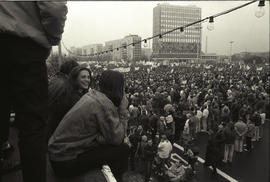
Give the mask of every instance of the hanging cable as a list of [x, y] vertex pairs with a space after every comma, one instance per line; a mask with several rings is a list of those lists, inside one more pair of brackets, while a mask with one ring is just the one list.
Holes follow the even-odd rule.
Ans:
[[[166, 32], [155, 35], [151, 37], [146, 38], [140, 41], [131, 43], [126, 45], [115, 48], [112, 50], [118, 50], [122, 48], [126, 49], [127, 47], [132, 45], [133, 46], [136, 44], [138, 44], [144, 41], [153, 39], [157, 37], [161, 38], [160, 39], [165, 35], [173, 32], [180, 29], [180, 31], [185, 29], [186, 28], [199, 23], [204, 22], [209, 19], [209, 23], [211, 19], [212, 24], [214, 22], [214, 18], [224, 15], [228, 14], [228, 13], [232, 12], [249, 5], [254, 3], [258, 1], [259, 0], [254, 0], [249, 2], [248, 2], [244, 4], [230, 9], [219, 13], [196, 21], [179, 27], [177, 27], [173, 29]], [[85, 55], [80, 55], [76, 54], [71, 51], [65, 46], [63, 40], [62, 43], [65, 49], [71, 54], [78, 55], [78, 56], [82, 56], [86, 57], [93, 56], [93, 54]], [[264, 1], [259, 1], [259, 7], [263, 7], [264, 5]], [[100, 53], [103, 54], [103, 52]], [[108, 52], [107, 50], [106, 53]]]

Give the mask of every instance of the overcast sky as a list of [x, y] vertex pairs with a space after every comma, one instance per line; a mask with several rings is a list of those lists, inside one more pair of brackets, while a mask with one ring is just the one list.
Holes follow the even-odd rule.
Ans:
[[[68, 15], [62, 40], [69, 49], [72, 46], [79, 47], [90, 44], [99, 43], [103, 44], [107, 41], [122, 38], [129, 34], [136, 34], [142, 37], [142, 39], [152, 36], [153, 16], [153, 8], [159, 3], [164, 3], [160, 1], [115, 1], [82, 1], [78, 2], [74, 1], [68, 1]], [[206, 35], [208, 38], [208, 53], [229, 54], [229, 42], [234, 40], [232, 53], [247, 51], [269, 51], [269, 1], [265, 2], [265, 15], [260, 18], [255, 17], [254, 13], [258, 6], [258, 2], [255, 3], [233, 12], [215, 19], [215, 28], [212, 32], [207, 30], [207, 22], [202, 24], [203, 28], [202, 35], [202, 50], [205, 51], [205, 45]], [[239, 5], [246, 3], [248, 1], [166, 1], [174, 5], [196, 5], [202, 9], [202, 18], [215, 14]]]

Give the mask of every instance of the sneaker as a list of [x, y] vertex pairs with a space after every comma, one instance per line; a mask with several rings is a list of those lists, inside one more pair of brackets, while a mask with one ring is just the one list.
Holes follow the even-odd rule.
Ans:
[[117, 181], [114, 176], [109, 166], [107, 165], [103, 165], [101, 170], [107, 182], [117, 182]]
[[227, 161], [226, 160], [222, 160], [223, 163], [227, 163]]

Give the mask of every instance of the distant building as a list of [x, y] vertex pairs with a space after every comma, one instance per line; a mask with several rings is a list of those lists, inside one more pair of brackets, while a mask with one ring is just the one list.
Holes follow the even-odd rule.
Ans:
[[238, 59], [242, 60], [252, 56], [257, 56], [262, 58], [264, 62], [268, 62], [267, 61], [269, 62], [269, 52], [239, 52], [241, 53], [237, 53], [233, 55], [233, 58], [237, 60], [240, 60]]
[[150, 48], [142, 48], [141, 51], [141, 55], [142, 59], [148, 60], [147, 61], [151, 59], [152, 53], [152, 49]]
[[72, 47], [70, 49], [71, 52], [69, 52], [69, 56], [79, 55], [83, 55], [83, 49], [82, 48]]
[[201, 57], [201, 61], [204, 62], [217, 62], [219, 60], [219, 56], [217, 54], [213, 53], [202, 53]]
[[[190, 60], [199, 59], [201, 51], [201, 39], [202, 35], [201, 28], [201, 23], [185, 28], [183, 33], [178, 30], [173, 32], [165, 35], [161, 38], [158, 37], [153, 39], [153, 59], [160, 60]], [[187, 6], [171, 5], [166, 3], [164, 4], [158, 4], [153, 10], [153, 35], [158, 35], [173, 29], [180, 26], [188, 24], [201, 19], [201, 8], [194, 6]]]
[[124, 37], [123, 42], [127, 44], [127, 45], [130, 44], [138, 42], [140, 43], [135, 44], [132, 46], [128, 46], [127, 49], [127, 60], [130, 61], [137, 61], [141, 59], [141, 37], [140, 37], [137, 35], [129, 35]]
[[103, 48], [103, 45], [101, 44], [89, 44], [91, 45], [84, 46], [82, 47], [82, 51], [83, 55], [87, 55], [94, 54], [101, 52]]
[[[137, 35], [128, 35], [121, 39], [114, 40], [105, 42], [105, 51], [108, 51], [108, 53], [113, 61], [118, 61], [122, 60], [127, 61], [135, 61], [140, 60], [141, 56], [141, 43], [135, 44], [133, 45], [135, 46], [128, 46], [127, 45], [141, 41], [141, 37], [140, 37]], [[114, 50], [119, 47], [123, 47], [123, 48], [122, 48], [118, 50]], [[124, 48], [125, 45], [126, 47]]]

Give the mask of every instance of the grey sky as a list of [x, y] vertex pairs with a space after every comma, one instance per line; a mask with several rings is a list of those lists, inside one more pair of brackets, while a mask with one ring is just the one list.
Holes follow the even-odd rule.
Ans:
[[[74, 1], [68, 1], [68, 12], [65, 30], [62, 41], [64, 42], [67, 47], [75, 46], [78, 47], [95, 43], [104, 43], [107, 41], [122, 38], [129, 34], [137, 34], [143, 38], [146, 38], [152, 36], [152, 29], [153, 9], [157, 4], [163, 2], [147, 1], [118, 1], [114, 2], [110, 1], [82, 1], [78, 2]], [[229, 14], [219, 17], [215, 19], [215, 28], [212, 32], [207, 30], [207, 22], [202, 24], [203, 28], [202, 39], [202, 50], [205, 51], [205, 37], [208, 36], [208, 52], [215, 52], [218, 54], [229, 54], [229, 41], [234, 41], [233, 46], [233, 53], [245, 51], [269, 51], [269, 2], [267, 0], [265, 5], [265, 15], [260, 18], [255, 17], [254, 13], [258, 6], [257, 2], [241, 9], [235, 11]], [[246, 1], [172, 1], [167, 3], [181, 5], [195, 5], [202, 8], [202, 18], [212, 15], [231, 8], [245, 3]]]

